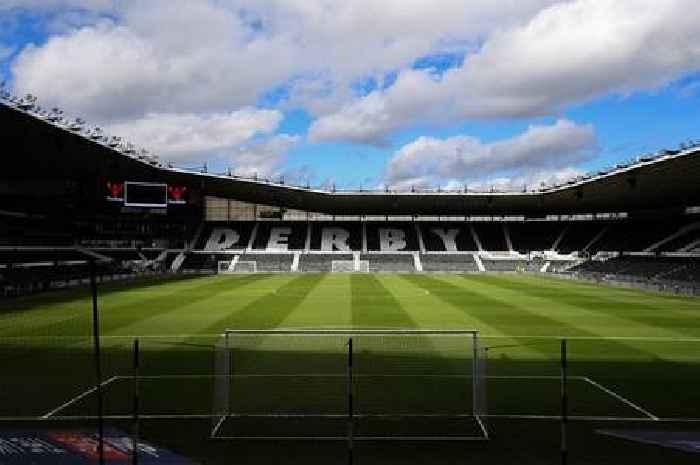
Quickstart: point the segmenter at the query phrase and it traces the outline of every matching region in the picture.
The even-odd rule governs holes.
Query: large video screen
[[[134,182],[126,181],[124,188],[124,205],[128,207],[166,208],[168,204],[168,193],[167,184],[156,183]]]

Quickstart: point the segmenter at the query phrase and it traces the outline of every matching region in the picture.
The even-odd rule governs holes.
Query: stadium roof
[[[529,192],[453,192],[333,191],[297,187],[266,181],[192,171],[164,166],[155,159],[116,139],[109,139],[94,131],[84,131],[82,121],[68,122],[59,115],[55,118],[22,108],[21,101],[12,105],[0,103],[0,121],[6,146],[0,178],[7,184],[32,179],[67,179],[85,181],[102,179],[164,182],[196,188],[206,195],[336,215],[445,215],[542,216],[554,214],[573,214],[675,209],[700,205],[700,146],[677,151],[667,151],[653,157],[641,157],[638,162],[557,186]]]

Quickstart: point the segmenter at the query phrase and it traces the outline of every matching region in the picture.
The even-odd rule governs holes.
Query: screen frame
[[[124,206],[129,207],[159,208],[167,208],[168,204],[168,196],[167,183],[142,182],[130,181],[124,181]],[[151,203],[137,203],[129,202],[128,191],[130,185],[138,186],[157,187],[162,187],[164,195],[163,204]]]

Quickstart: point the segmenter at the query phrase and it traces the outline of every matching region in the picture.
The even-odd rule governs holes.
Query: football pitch
[[[599,434],[600,430],[700,432],[700,299],[609,287],[524,274],[253,274],[174,278],[169,280],[100,284],[99,304],[101,321],[104,409],[109,425],[129,429],[134,381],[139,381],[142,436],[206,464],[241,463],[346,463],[344,443],[233,441],[209,439],[216,381],[216,349],[226,329],[384,329],[480,330],[480,346],[487,348],[486,391],[488,410],[486,420],[490,441],[448,441],[368,442],[358,446],[356,464],[465,463],[557,463],[559,454],[560,376],[561,338],[568,339],[569,444],[572,463],[690,463],[698,458],[691,453],[615,439]],[[95,373],[93,364],[91,298],[86,290],[66,290],[0,303],[0,428],[26,428],[93,424],[96,411]],[[473,425],[431,422],[428,414],[471,412],[469,346],[447,345],[438,337],[406,337],[389,351],[358,348],[357,360],[372,368],[356,401],[399,413],[420,412],[422,416],[386,422],[378,428],[417,431],[427,435],[433,427],[446,437],[458,430],[470,432]],[[308,404],[332,413],[335,405],[343,406],[344,349],[330,350],[306,337],[296,336],[281,343],[260,340],[248,350],[246,364],[266,367],[268,375],[258,380],[239,379],[232,385],[238,409],[303,413]],[[316,428],[320,436],[335,428],[342,432],[345,424],[317,423],[300,418],[264,418],[265,425],[236,425],[240,431]],[[141,347],[141,366],[137,378],[132,371],[132,343],[137,337]],[[318,377],[320,371],[328,369],[339,377]],[[398,366],[402,376],[389,377]]]

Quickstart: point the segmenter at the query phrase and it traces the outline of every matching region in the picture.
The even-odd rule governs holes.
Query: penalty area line
[[[43,419],[48,419],[50,418],[59,412],[81,400],[97,391],[98,387],[95,386],[74,397],[58,407],[52,410],[46,414],[39,418]],[[114,376],[102,382],[99,387],[101,388],[106,386],[120,378],[119,376]]]
[[[625,397],[608,388],[593,380],[587,377],[582,377],[585,381],[621,402],[653,420],[658,422],[659,417],[653,414],[639,405],[631,401]]]

